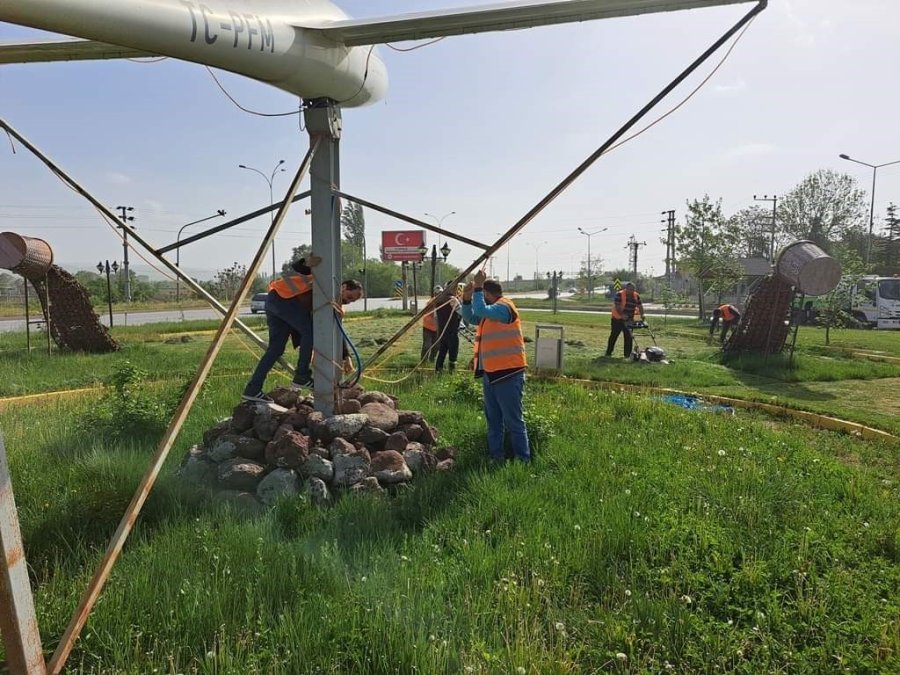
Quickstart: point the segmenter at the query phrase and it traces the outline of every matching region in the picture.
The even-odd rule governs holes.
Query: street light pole
[[[115,261],[111,264],[107,259],[104,266],[104,262],[100,262],[97,266],[98,272],[102,274],[105,272],[107,289],[107,295],[109,319],[109,327],[113,328],[113,315],[111,297],[111,285],[110,276],[111,268],[113,273],[117,272],[119,266]]]
[[[761,201],[772,202],[772,222],[770,243],[769,252],[769,262],[774,264],[775,237],[776,235],[777,213],[777,203],[778,199],[777,194],[770,198],[766,195],[759,199],[755,194],[753,197],[754,201]]]
[[[880,168],[900,163],[900,160],[875,165],[852,158],[846,154],[840,154],[839,158],[869,167],[873,169],[869,233],[868,238],[866,256],[866,266],[869,267],[871,263],[871,257],[873,244],[874,228],[875,190],[876,186],[877,170]]]
[[[125,302],[130,303],[132,298],[131,294],[131,290],[128,243],[127,230],[123,230],[123,260],[124,288]],[[129,221],[134,221],[135,217],[127,215],[128,213],[134,211],[134,207],[130,206],[117,206],[115,210],[119,211],[120,218],[125,224]]]
[[[178,231],[176,239],[176,243],[180,242],[180,238],[185,228],[211,219],[217,217],[223,217],[226,215],[226,211],[222,209],[218,209],[216,214],[197,220],[188,223],[182,226]],[[180,279],[176,279],[176,303],[180,303]],[[180,267],[180,245],[176,250],[176,267]]]
[[[580,233],[588,238],[588,293],[589,301],[593,296],[593,281],[591,265],[591,237],[606,231],[608,227],[603,228],[594,232],[588,233],[580,227],[578,227],[579,234]]]
[[[535,291],[539,290],[540,281],[539,274],[539,254],[540,246],[545,245],[549,242],[544,241],[539,243],[530,243],[527,245],[534,247],[535,251],[535,270],[534,275],[535,287]]]
[[[279,171],[284,172],[285,168],[279,168],[286,162],[282,158],[276,164],[269,176],[257,169],[243,164],[239,164],[238,168],[252,171],[258,174],[265,180],[268,185],[270,194],[270,206],[274,205],[273,184],[275,174]],[[277,275],[276,268],[275,237],[273,237],[271,246],[272,258],[272,280]],[[270,212],[270,226],[274,221],[274,210]]]
[[[432,214],[428,213],[424,213],[425,216],[431,218],[435,221],[437,226],[442,229],[443,227],[443,221],[448,217],[456,214],[455,210],[445,214],[439,218]],[[442,248],[441,236],[438,232],[438,243],[437,241],[438,248]],[[434,285],[432,282],[432,289]]]

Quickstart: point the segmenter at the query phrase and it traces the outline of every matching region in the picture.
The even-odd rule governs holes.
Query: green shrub
[[[99,434],[106,438],[117,441],[142,438],[160,434],[165,430],[176,402],[150,392],[147,383],[147,372],[127,361],[104,382],[107,389],[94,408],[89,409],[78,425],[79,432],[95,435]]]

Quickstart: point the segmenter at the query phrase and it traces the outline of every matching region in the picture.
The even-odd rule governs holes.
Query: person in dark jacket
[[[461,313],[460,292],[458,288],[456,293],[451,292],[439,299],[439,303],[435,313],[438,325],[439,348],[435,365],[435,372],[442,372],[445,360],[448,356],[448,371],[452,373],[455,369],[459,350],[459,329],[462,317]]]

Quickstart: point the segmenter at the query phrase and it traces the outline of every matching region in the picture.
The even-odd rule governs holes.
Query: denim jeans
[[[484,400],[484,409],[488,430],[488,447],[491,458],[496,461],[502,461],[506,458],[504,448],[504,431],[509,433],[512,448],[515,458],[524,461],[530,461],[531,457],[526,426],[524,420],[522,407],[525,375],[523,371],[492,385],[486,373],[482,377]]]
[[[311,379],[310,366],[313,344],[313,327],[311,314],[296,298],[284,299],[273,291],[268,294],[266,301],[266,312],[269,335],[268,346],[244,391],[245,394],[255,394],[263,390],[267,374],[283,354],[292,331],[298,332],[301,338],[299,349],[298,362],[293,382],[303,383]]]

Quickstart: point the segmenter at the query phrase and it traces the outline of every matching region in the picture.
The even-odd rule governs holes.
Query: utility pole
[[[128,252],[129,248],[127,236],[127,230],[123,230],[123,259],[124,287],[124,298],[126,303],[130,303],[132,299]],[[134,207],[128,206],[117,206],[116,208],[119,212],[120,218],[123,222],[134,221],[136,217],[127,215],[130,212],[134,211]]]
[[[769,259],[770,262],[774,263],[776,228],[777,222],[776,218],[778,197],[774,194],[771,198],[765,195],[761,198],[759,198],[755,195],[753,195],[754,201],[764,201],[772,203],[772,218],[770,236]]]
[[[629,259],[632,267],[633,274],[636,280],[638,273],[638,254],[640,246],[647,246],[646,242],[638,242],[633,234],[631,236],[626,246],[626,247],[630,249]]]
[[[660,221],[667,224],[666,247],[666,257],[665,259],[666,269],[665,273],[667,282],[670,286],[675,269],[675,210],[668,210],[661,213],[667,216],[666,220]]]

